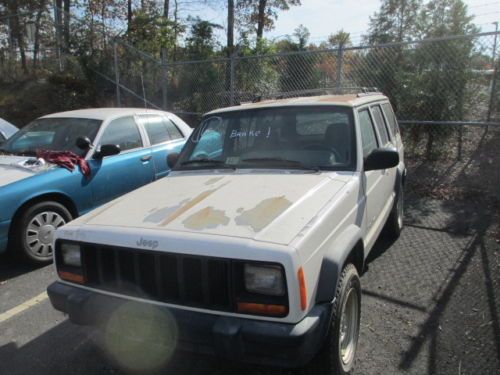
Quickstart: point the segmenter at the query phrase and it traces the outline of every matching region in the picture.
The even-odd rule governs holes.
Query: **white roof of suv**
[[[326,95],[288,98],[284,99],[277,99],[265,100],[249,103],[244,103],[240,105],[215,110],[208,113],[208,114],[261,108],[292,106],[303,106],[334,105],[354,107],[381,100],[389,100],[384,94],[362,94],[358,95],[354,94],[349,95]]]

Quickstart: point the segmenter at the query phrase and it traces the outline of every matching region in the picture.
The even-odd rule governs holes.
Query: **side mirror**
[[[169,153],[167,157],[167,166],[171,169],[174,167],[177,162],[179,158],[179,153],[175,152],[171,152],[173,153]]]
[[[365,158],[364,163],[364,170],[366,171],[387,169],[395,167],[399,164],[399,153],[395,149],[389,148],[379,148],[374,150]]]
[[[107,144],[106,145],[102,145],[98,151],[94,154],[94,158],[97,159],[101,159],[107,156],[111,156],[119,154],[121,151],[119,145]]]
[[[91,146],[91,140],[87,137],[83,137],[81,136],[76,139],[76,145],[79,149],[84,150],[88,150]]]

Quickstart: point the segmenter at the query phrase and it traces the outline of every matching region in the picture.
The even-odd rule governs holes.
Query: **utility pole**
[[[492,114],[493,108],[495,105],[496,82],[497,67],[496,60],[496,53],[497,45],[498,29],[499,23],[498,21],[493,23],[495,26],[495,32],[493,50],[492,54],[493,74],[491,86],[490,100],[487,117],[487,121],[490,122]]]

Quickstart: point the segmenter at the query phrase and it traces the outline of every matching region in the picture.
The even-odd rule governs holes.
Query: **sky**
[[[292,8],[286,12],[280,12],[274,30],[266,32],[265,36],[270,39],[280,39],[292,34],[294,30],[301,24],[307,27],[311,34],[310,41],[316,43],[326,40],[327,36],[341,29],[350,32],[352,41],[357,44],[368,28],[369,19],[379,8],[381,0],[302,0],[302,6]],[[476,15],[475,23],[481,27],[482,31],[494,31],[493,21],[500,21],[500,0],[464,0],[469,8],[469,12]],[[190,13],[219,24],[226,26],[225,18],[227,11],[223,8],[200,6],[195,11]],[[224,41],[224,30],[220,30],[219,38]]]

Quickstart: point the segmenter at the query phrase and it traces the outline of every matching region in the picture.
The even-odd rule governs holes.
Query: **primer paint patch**
[[[183,221],[184,227],[195,230],[211,229],[215,228],[220,225],[227,225],[229,222],[229,218],[225,215],[225,211],[220,210],[216,210],[212,207],[207,207],[193,214]]]
[[[290,206],[292,203],[283,196],[263,200],[258,205],[251,209],[244,211],[238,216],[235,219],[236,224],[239,225],[250,226],[255,232],[259,232],[266,227]]]
[[[143,222],[148,222],[156,224],[160,223],[163,220],[171,214],[177,210],[184,204],[189,201],[189,199],[185,199],[185,200],[174,206],[165,207],[159,209],[157,208],[152,211],[150,211],[151,213],[144,218]]]
[[[186,201],[182,204],[165,218],[159,225],[164,227],[198,204],[207,198],[212,194],[226,185],[227,183],[213,189],[207,190],[199,194],[195,197]]]

